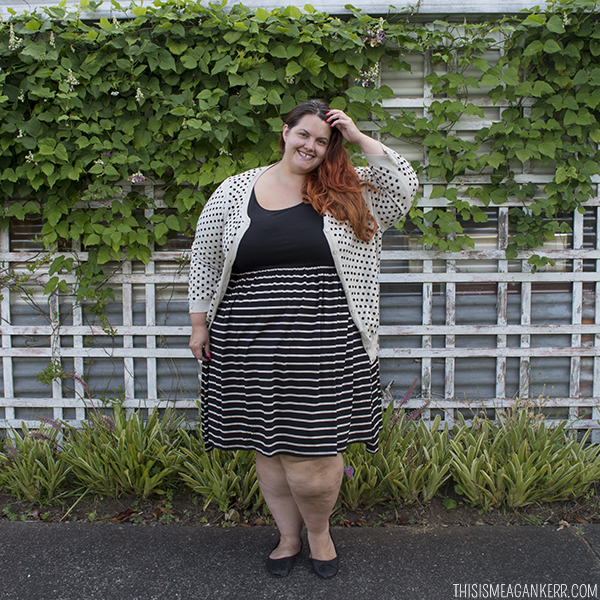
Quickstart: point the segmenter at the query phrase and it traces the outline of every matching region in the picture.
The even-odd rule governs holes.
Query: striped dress
[[[206,448],[253,449],[265,455],[330,456],[345,450],[349,443],[363,442],[371,453],[377,450],[381,418],[381,402],[378,362],[370,362],[348,308],[347,300],[323,232],[323,220],[310,205],[302,204],[278,211],[265,210],[257,202],[253,192],[248,210],[252,223],[241,241],[228,287],[210,329],[211,361],[202,365],[202,429]]]

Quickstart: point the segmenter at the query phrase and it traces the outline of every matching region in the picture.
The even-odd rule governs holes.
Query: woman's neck
[[[301,189],[307,174],[297,172],[282,160],[271,169],[274,176],[281,185],[292,188]]]

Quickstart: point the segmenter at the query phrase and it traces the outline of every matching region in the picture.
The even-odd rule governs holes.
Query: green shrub
[[[254,461],[254,452],[240,450],[236,451],[226,451],[219,449],[214,449],[210,452],[206,452],[202,440],[183,431],[185,442],[181,447],[183,459],[180,469],[180,477],[193,491],[205,500],[204,509],[213,502],[221,511],[226,511],[233,505],[240,509],[258,510],[265,504],[259,488]]]
[[[82,429],[71,429],[69,438],[65,444],[65,458],[77,483],[85,487],[92,493],[111,496],[136,495],[145,499],[154,494],[164,494],[176,485],[180,456],[178,449],[181,439],[181,420],[173,418],[172,410],[168,409],[161,420],[157,409],[153,410],[146,422],[137,410],[128,415],[119,405],[114,405],[114,420],[106,416],[94,415],[89,423],[83,423]]]
[[[340,505],[352,510],[368,508],[378,503],[407,504],[429,502],[452,477],[456,491],[471,505],[485,510],[502,507],[517,508],[537,502],[564,501],[583,497],[600,477],[600,445],[587,443],[587,434],[579,442],[564,422],[551,427],[529,410],[520,406],[500,416],[497,423],[476,416],[469,426],[463,420],[451,430],[447,426],[441,429],[439,415],[431,424],[413,419],[419,411],[407,414],[402,407],[395,409],[391,402],[383,413],[383,428],[378,452],[370,455],[360,443],[350,446],[344,456],[348,474],[341,486]],[[13,431],[13,439],[5,441],[0,450],[0,484],[6,492],[31,503],[50,502],[64,496],[80,492],[112,496],[133,495],[144,498],[173,491],[183,483],[203,499],[205,508],[211,504],[223,511],[233,508],[257,511],[265,506],[258,484],[253,452],[214,450],[207,453],[200,435],[185,429],[170,409],[161,418],[157,409],[145,420],[138,411],[127,413],[116,404],[113,418],[98,413],[78,430],[47,419],[38,430],[31,431],[23,424],[21,433]]]
[[[65,462],[60,447],[61,434],[60,427],[44,424],[37,430],[30,431],[25,424],[22,424],[22,433],[13,430],[12,444],[5,443],[0,452],[0,486],[10,493],[20,499],[34,503],[50,502],[67,493],[67,478],[70,468]]]
[[[486,510],[504,505],[514,509],[537,502],[563,501],[580,497],[587,493],[594,481],[600,480],[600,447],[596,445],[586,445],[587,435],[578,443],[566,429],[566,421],[551,428],[527,410],[522,409],[500,418],[499,423],[475,418],[470,428],[463,424],[456,428],[454,437],[451,441],[452,471],[458,493],[464,495],[472,506],[479,506]]]
[[[364,445],[352,445],[345,454],[345,463],[353,469],[353,477],[343,481],[339,499],[343,505],[353,510],[360,506],[369,507],[377,503],[390,501],[396,504],[411,504],[418,501],[429,502],[450,476],[450,452],[448,427],[438,432],[440,421],[439,415],[430,426],[423,421],[416,422],[401,409],[395,410],[392,402],[384,411],[380,448],[376,454],[370,455],[366,450]]]

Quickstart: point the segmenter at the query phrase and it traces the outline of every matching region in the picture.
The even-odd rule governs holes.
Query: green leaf
[[[44,294],[47,295],[53,292],[57,287],[57,286],[59,279],[56,275],[49,280],[44,288]]]
[[[443,197],[445,194],[445,190],[444,186],[435,186],[432,191],[430,195],[430,199],[434,199]]]
[[[65,146],[61,143],[59,143],[56,147],[54,153],[55,151],[55,156],[60,160],[66,162],[68,161],[68,155]]]
[[[345,77],[348,73],[349,69],[347,64],[343,63],[328,63],[328,68],[336,77],[341,78]]]
[[[576,86],[588,83],[589,79],[589,76],[586,70],[582,69],[577,72],[577,73],[573,79],[572,84],[572,85]]]
[[[41,23],[34,19],[30,19],[26,24],[26,28],[31,31],[37,31],[41,28]]]
[[[486,73],[481,77],[480,82],[482,86],[496,87],[501,84],[500,78],[490,73]]]
[[[562,18],[557,15],[553,15],[547,22],[546,25],[547,29],[553,33],[558,34],[565,33],[565,30]]]
[[[533,88],[532,94],[536,97],[541,97],[547,95],[554,94],[554,88],[545,81],[539,80],[534,83]]]
[[[176,71],[176,64],[174,59],[172,55],[166,51],[160,52],[159,64],[159,68],[164,71]]]
[[[281,98],[278,92],[274,89],[270,89],[267,96],[267,102],[270,104],[275,105],[277,106],[281,104]]]
[[[286,77],[288,78],[292,77],[296,75],[302,71],[302,68],[297,62],[293,61],[289,61],[286,67]]]
[[[298,57],[302,55],[303,51],[302,47],[296,44],[292,44],[288,46],[287,47],[287,57],[289,58],[293,58]]]
[[[265,9],[261,8],[257,8],[255,14],[256,18],[263,22],[267,20],[269,18],[269,14]]]
[[[189,54],[184,54],[180,59],[181,62],[183,66],[187,69],[192,69],[192,70],[197,68],[198,64],[197,60],[192,56]]]
[[[166,220],[165,222],[168,227],[172,230],[177,231],[181,231],[181,228],[179,223],[179,219],[174,215],[169,215]]]
[[[556,149],[556,145],[551,142],[547,141],[539,144],[538,147],[540,153],[545,155],[551,158],[555,158]]]
[[[97,261],[99,265],[105,264],[110,261],[113,257],[111,255],[111,249],[107,246],[101,246],[98,251]]]
[[[542,15],[535,13],[531,13],[525,20],[526,22],[536,26],[543,25],[546,21],[545,17]]]
[[[502,76],[504,83],[511,86],[515,86],[519,85],[519,81],[518,72],[516,68],[511,66],[506,69]]]
[[[329,105],[331,109],[344,110],[347,108],[347,104],[346,99],[340,96],[338,96],[331,100],[330,104]]]
[[[41,165],[41,169],[43,173],[47,176],[51,176],[54,171],[54,166],[52,163],[46,162]]]
[[[554,40],[553,39],[549,39],[545,42],[544,47],[544,51],[547,53],[553,54],[562,51],[562,47]]]
[[[538,54],[542,52],[544,48],[544,43],[539,40],[534,40],[525,48],[524,52],[524,56],[532,56]]]
[[[301,57],[300,62],[311,74],[315,76],[319,74],[322,68],[325,64],[321,59],[316,53],[306,53]]]
[[[168,40],[167,45],[172,54],[179,55],[183,54],[187,50],[188,46],[187,42],[180,41]]]
[[[279,44],[274,45],[271,49],[271,54],[275,57],[285,59],[288,57],[287,52],[287,50],[284,44],[279,43]]]

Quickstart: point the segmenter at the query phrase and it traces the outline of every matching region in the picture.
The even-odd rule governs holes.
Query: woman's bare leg
[[[288,485],[285,471],[282,465],[280,456],[268,457],[256,452],[256,471],[261,491],[277,525],[280,535],[280,542],[277,548],[271,553],[270,558],[277,559],[295,555],[300,549],[300,535],[303,524],[303,519],[294,500]]]
[[[277,550],[270,555],[274,559],[295,554],[299,548],[299,539],[302,523],[306,524],[311,557],[318,560],[327,561],[335,558],[336,554],[329,532],[329,518],[337,500],[343,474],[343,459],[341,454],[331,457],[295,457],[284,455],[273,457],[266,457],[257,453],[257,473],[262,492],[280,531],[281,542]]]

